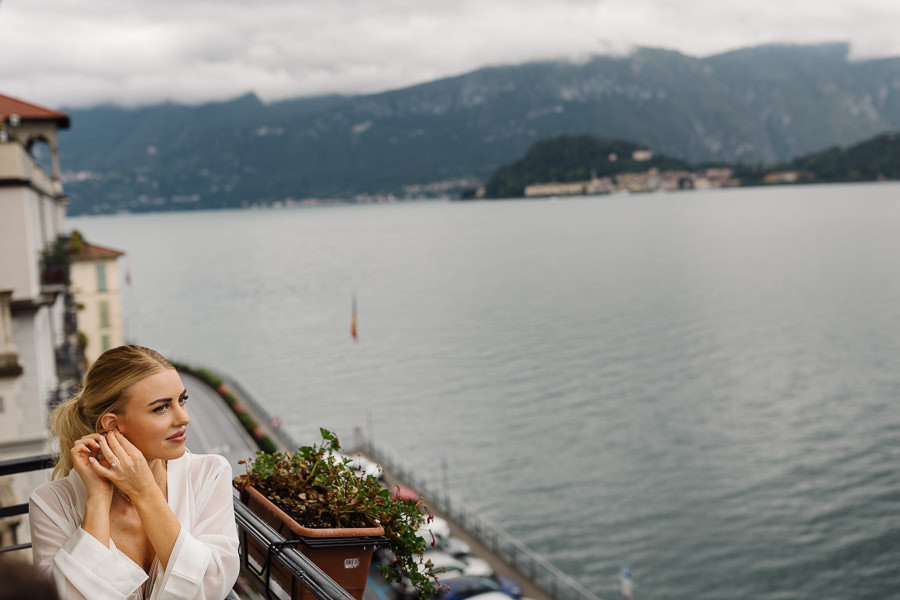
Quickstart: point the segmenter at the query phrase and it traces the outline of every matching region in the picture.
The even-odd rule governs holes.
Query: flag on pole
[[[351,325],[351,335],[354,341],[358,341],[357,324],[357,304],[356,297],[355,294],[352,298]]]

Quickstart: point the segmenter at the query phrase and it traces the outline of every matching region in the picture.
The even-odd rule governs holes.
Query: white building
[[[48,452],[48,417],[51,404],[66,396],[80,376],[78,355],[71,343],[75,325],[69,293],[65,247],[60,237],[64,234],[64,221],[67,198],[63,195],[58,162],[57,131],[69,127],[69,117],[65,114],[0,94],[0,458],[12,458]],[[24,502],[36,482],[47,479],[46,473],[13,477],[11,492],[17,502]],[[49,173],[31,156],[36,148],[49,149]],[[8,521],[0,530],[10,533]]]
[[[116,260],[125,253],[114,249],[82,242],[78,251],[73,254],[73,260],[70,271],[71,289],[77,308],[79,335],[83,335],[85,366],[92,364],[101,353],[110,348],[124,344],[124,335],[118,266]]]
[[[632,159],[637,162],[645,162],[651,160],[653,157],[653,153],[651,150],[644,149],[640,150],[635,150],[632,154]]]
[[[585,187],[588,182],[582,181],[577,182],[560,182],[538,183],[526,186],[524,190],[524,196],[529,197],[558,196],[571,195],[583,195],[585,192]]]

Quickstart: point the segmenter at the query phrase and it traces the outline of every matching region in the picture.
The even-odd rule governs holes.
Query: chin
[[[187,452],[186,446],[182,445],[181,447],[175,450],[168,452],[169,456],[168,455],[167,460],[173,460],[181,457]]]
[[[178,459],[184,455],[186,451],[186,446],[183,445],[179,448],[167,448],[161,449],[151,455],[145,453],[145,457],[149,459],[172,460]]]

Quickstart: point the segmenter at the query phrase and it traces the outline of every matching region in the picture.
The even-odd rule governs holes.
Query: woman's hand
[[[111,481],[94,467],[100,463],[101,442],[103,435],[95,433],[84,436],[75,442],[70,452],[73,463],[73,467],[80,477],[86,488],[89,499],[104,500],[108,503],[111,501],[114,488]]]
[[[122,433],[112,430],[98,440],[102,452],[107,464],[94,463],[94,467],[97,472],[109,481],[127,497],[133,501],[141,495],[160,491],[154,476],[146,459],[139,449],[132,444]]]

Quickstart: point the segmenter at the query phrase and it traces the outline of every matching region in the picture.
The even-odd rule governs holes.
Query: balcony
[[[599,600],[595,594],[482,515],[469,510],[436,481],[420,478],[400,460],[367,440],[357,431],[355,447],[365,456],[382,465],[384,482],[389,488],[397,485],[412,488],[423,498],[435,516],[447,520],[451,535],[460,539],[472,549],[472,555],[488,561],[496,574],[515,580],[521,587],[525,597],[535,600]],[[353,598],[280,535],[235,497],[234,507],[241,548],[241,574],[233,598],[257,598],[256,591],[268,598],[307,598],[306,590],[321,600],[349,600]],[[258,423],[272,424],[267,434],[283,449],[299,447],[254,398],[237,382],[223,375],[216,383],[200,376],[197,370],[185,370],[183,363],[178,369],[186,387],[190,389],[193,409],[204,417],[191,424],[205,433],[194,438],[206,440],[191,451],[222,454],[231,462],[254,455],[258,448],[258,439],[253,438],[230,410],[222,410],[222,394],[226,393],[239,401],[244,411],[252,411]],[[378,584],[379,577],[371,576],[365,589],[363,600],[388,600],[395,597],[389,586]],[[32,457],[32,467],[10,470],[0,461],[0,477],[12,473],[47,468],[49,457]],[[284,571],[289,574],[288,583],[280,587],[274,582]],[[18,512],[7,513],[0,507],[0,517],[25,513],[28,507],[23,505]]]
[[[41,284],[44,289],[51,287],[55,290],[64,291],[70,283],[70,271],[72,256],[69,250],[68,238],[63,235],[48,244],[41,252],[40,268]]]
[[[240,544],[241,576],[240,582],[246,582],[258,593],[268,598],[299,598],[301,593],[307,592],[319,600],[354,600],[352,596],[337,584],[308,559],[253,513],[235,496],[233,501]],[[47,454],[30,457],[0,461],[0,477],[53,468],[53,458]],[[26,514],[28,509],[27,503],[10,506],[0,506],[0,519]],[[291,589],[283,590],[271,578],[274,568],[289,573]],[[267,548],[267,556],[261,565],[247,554],[250,545]],[[31,543],[20,543],[0,547],[0,554],[31,548]],[[245,592],[236,587],[225,600],[239,600]]]
[[[43,193],[49,196],[58,196],[62,190],[60,184],[52,179],[33,159],[25,149],[18,143],[12,142],[0,143],[0,181],[5,181],[27,183],[37,188]]]

